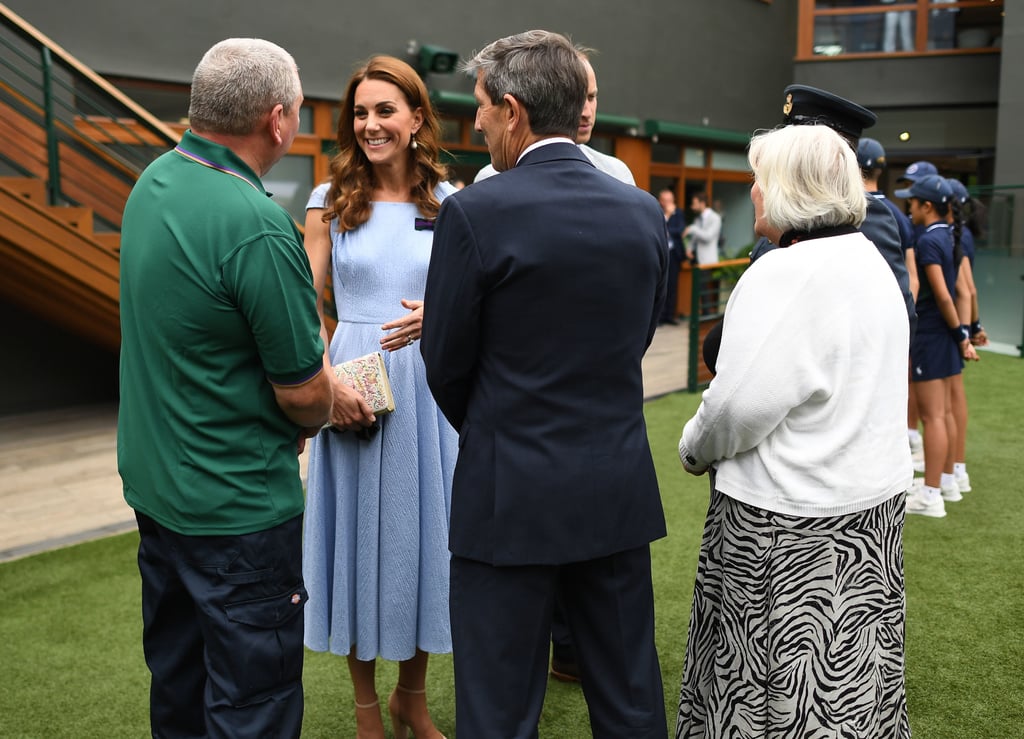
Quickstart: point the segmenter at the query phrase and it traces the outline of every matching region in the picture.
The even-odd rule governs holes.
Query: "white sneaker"
[[[956,482],[958,488],[961,493],[971,492],[972,489],[970,484],[969,475],[965,474],[955,478]]]
[[[946,501],[953,502],[961,501],[963,497],[957,483],[955,482],[948,486],[942,486],[940,490],[941,492],[941,498]]]
[[[930,503],[926,502],[924,496],[918,491],[908,492],[906,499],[906,514],[915,514],[938,518],[945,517],[946,513],[944,503],[941,497]]]

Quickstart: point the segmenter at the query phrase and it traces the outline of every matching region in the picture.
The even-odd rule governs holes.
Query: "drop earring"
[[[418,148],[418,144],[415,137],[415,134],[412,134],[411,139],[410,148],[414,150]]]

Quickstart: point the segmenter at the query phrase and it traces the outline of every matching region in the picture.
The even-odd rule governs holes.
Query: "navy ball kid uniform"
[[[953,237],[948,225],[940,221],[929,226],[918,237],[915,249],[920,285],[917,303],[918,326],[911,348],[911,381],[916,382],[943,378],[959,374],[963,368],[958,346],[951,336],[947,324],[939,310],[925,271],[926,265],[940,264],[949,294],[954,297],[958,265],[953,265]]]

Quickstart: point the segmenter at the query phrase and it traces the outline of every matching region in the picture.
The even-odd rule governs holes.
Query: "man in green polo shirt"
[[[118,463],[127,502],[135,509],[140,533],[139,566],[142,579],[143,647],[152,676],[150,710],[153,736],[299,736],[302,717],[302,609],[307,597],[301,577],[301,523],[304,504],[296,451],[328,420],[332,400],[310,269],[296,225],[286,211],[268,198],[260,179],[287,152],[298,129],[302,91],[295,62],[283,48],[259,39],[228,39],[210,48],[196,69],[191,89],[190,126],[178,146],[149,165],[132,191],[124,212],[121,255],[121,400],[118,431]]]

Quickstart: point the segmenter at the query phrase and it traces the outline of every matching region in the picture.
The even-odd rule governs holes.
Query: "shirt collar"
[[[534,150],[546,145],[558,143],[568,143],[574,146],[576,146],[574,141],[566,137],[552,137],[542,139],[531,144],[525,148],[518,158],[516,164],[518,165],[519,163],[525,155]]]
[[[175,148],[175,152],[189,160],[236,178],[243,180],[259,192],[268,195],[259,177],[244,161],[228,148],[194,133],[190,129],[185,131],[179,143]]]

